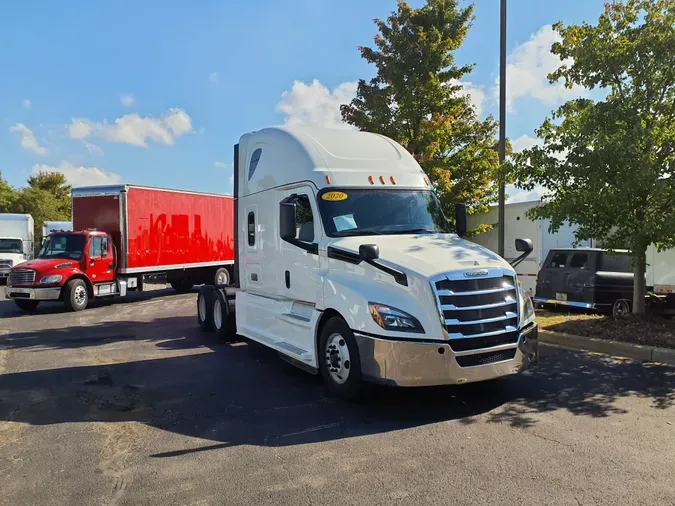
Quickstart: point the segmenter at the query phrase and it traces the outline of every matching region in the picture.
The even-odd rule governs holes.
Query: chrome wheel
[[[217,297],[214,302],[213,313],[213,321],[215,330],[220,330],[222,327],[223,319],[222,315],[221,302]]]
[[[228,276],[227,271],[221,271],[217,276],[216,281],[218,285],[227,285],[228,283]]]
[[[613,306],[612,311],[613,316],[623,316],[628,314],[631,312],[630,301],[623,299],[615,301]]]
[[[199,318],[200,322],[204,322],[206,320],[207,314],[207,308],[206,297],[201,294],[200,294],[198,298],[198,306]]]
[[[84,286],[78,285],[75,289],[74,291],[73,298],[74,301],[77,306],[81,306],[85,304],[86,303],[87,295],[86,290]]]
[[[346,341],[340,334],[334,333],[328,339],[326,343],[325,356],[325,364],[328,372],[332,380],[338,384],[343,384],[348,380],[351,364],[349,350]]]

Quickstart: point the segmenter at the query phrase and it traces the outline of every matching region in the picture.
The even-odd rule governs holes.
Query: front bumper
[[[572,307],[584,309],[594,309],[598,306],[593,303],[580,302],[572,301],[562,301],[554,299],[548,299],[541,297],[534,297],[533,300],[536,303],[544,305],[556,305]]]
[[[36,288],[16,287],[6,287],[6,298],[16,300],[31,300],[42,301],[59,300],[61,293],[61,287]]]
[[[0,269],[0,279],[3,279],[8,278],[9,274],[11,269],[7,268],[8,269]]]
[[[520,334],[517,345],[505,345],[467,352],[453,352],[448,342],[420,342],[389,340],[383,337],[377,337],[354,332],[359,350],[362,373],[365,379],[372,382],[406,387],[448,385],[483,381],[522,372],[538,361],[538,330],[536,322]],[[468,357],[491,354],[509,358],[482,365],[460,366],[456,357]]]

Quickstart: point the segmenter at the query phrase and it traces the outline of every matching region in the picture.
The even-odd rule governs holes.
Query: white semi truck
[[[197,295],[198,323],[206,330],[216,329],[225,339],[234,339],[236,334],[276,350],[282,358],[309,372],[322,375],[330,391],[349,398],[357,394],[363,380],[402,386],[441,385],[481,381],[518,373],[538,359],[538,336],[532,301],[524,290],[519,289],[513,267],[493,252],[461,238],[466,228],[465,206],[457,205],[457,233],[451,233],[430,182],[414,158],[399,144],[383,136],[355,131],[279,126],[244,135],[235,147],[235,288],[203,287]],[[521,259],[529,253],[532,244],[527,240],[518,240]]]
[[[33,258],[34,238],[34,220],[30,214],[22,214],[2,213],[0,216],[0,280],[6,280],[12,267]]]

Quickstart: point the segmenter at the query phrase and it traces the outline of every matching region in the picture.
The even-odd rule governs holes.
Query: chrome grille
[[[515,277],[500,268],[493,268],[474,271],[463,271],[444,274],[433,279],[432,283],[448,335],[450,347],[456,352],[466,355],[496,347],[515,349],[519,338],[518,327],[518,310],[517,281]],[[463,367],[469,366],[470,360],[458,361]],[[483,361],[471,365],[478,365],[490,363]]]
[[[27,269],[16,269],[11,271],[10,270],[9,281],[12,285],[30,285],[34,283],[35,279],[35,271]]]
[[[13,264],[13,260],[9,259],[0,259],[0,268],[11,268]]]

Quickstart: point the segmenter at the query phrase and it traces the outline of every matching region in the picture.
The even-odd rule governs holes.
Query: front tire
[[[321,333],[319,347],[319,365],[326,387],[331,393],[347,399],[352,399],[358,396],[361,390],[362,377],[360,363],[360,357],[357,343],[351,330],[344,320],[334,316],[324,326]]]
[[[82,279],[73,279],[67,283],[64,292],[64,303],[67,311],[74,312],[83,310],[87,307],[89,294],[88,293],[87,286]]]
[[[27,312],[31,312],[35,311],[39,304],[39,301],[29,300],[15,299],[14,301],[17,307],[21,310]]]

